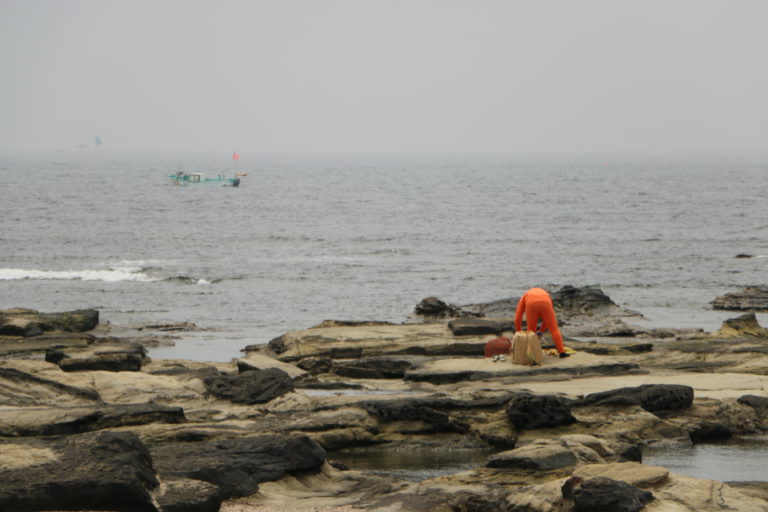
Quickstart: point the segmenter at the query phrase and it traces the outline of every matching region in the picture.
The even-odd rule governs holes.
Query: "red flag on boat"
[[[240,155],[238,153],[234,152],[233,153],[232,159],[235,161],[238,161],[240,159]]]

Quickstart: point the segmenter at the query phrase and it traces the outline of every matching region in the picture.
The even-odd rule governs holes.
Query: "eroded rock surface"
[[[710,303],[713,309],[735,311],[768,311],[768,286],[749,286],[741,289],[735,292],[730,292],[716,298]]]
[[[87,360],[115,343],[131,354],[130,343],[93,338],[79,348],[59,347],[43,361],[39,336],[10,336],[0,342],[34,346],[34,352],[6,352],[0,363],[0,478],[0,496],[19,510],[41,508],[214,512],[232,505],[316,507],[336,505],[368,510],[508,510],[534,512],[647,509],[696,511],[768,509],[768,497],[759,486],[733,487],[723,483],[689,478],[641,464],[641,447],[648,443],[706,442],[768,432],[768,353],[762,332],[730,338],[708,336],[661,343],[603,343],[567,340],[574,353],[567,359],[547,355],[539,368],[483,358],[484,345],[495,333],[454,333],[446,319],[420,324],[327,321],[313,328],[290,332],[265,345],[248,346],[243,358],[227,363],[142,359],[142,366],[124,372],[94,365],[67,372],[63,360]],[[435,453],[475,451],[488,455],[473,468],[416,481],[343,467],[333,461],[340,450],[369,448],[386,453]],[[574,319],[617,310],[597,292],[564,290],[559,299]],[[750,325],[736,322],[736,329],[746,330]],[[88,472],[102,471],[101,480]],[[111,472],[121,466],[122,476]]]

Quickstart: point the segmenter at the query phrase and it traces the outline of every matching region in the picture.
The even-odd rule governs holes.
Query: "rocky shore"
[[[483,304],[455,306],[431,296],[416,306],[413,316],[403,323],[327,321],[312,328],[289,332],[266,344],[245,346],[242,357],[227,364],[149,359],[146,348],[166,341],[167,325],[118,336],[112,327],[99,324],[98,310],[46,313],[23,309],[0,310],[0,511],[88,510],[157,512],[316,511],[506,511],[510,512],[621,511],[768,511],[768,480],[735,483],[696,479],[642,463],[643,447],[653,445],[683,446],[768,433],[768,331],[758,324],[753,312],[765,307],[765,287],[752,287],[713,301],[713,307],[739,311],[717,331],[663,329],[645,330],[630,323],[641,314],[617,306],[600,289],[565,287],[552,293],[571,358],[546,357],[540,366],[525,366],[483,357],[485,343],[501,332],[511,338],[516,297]],[[417,480],[361,469],[342,462],[342,455],[360,449],[390,455],[483,454],[478,465]]]

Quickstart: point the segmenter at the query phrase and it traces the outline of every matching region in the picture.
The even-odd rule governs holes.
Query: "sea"
[[[265,343],[289,331],[308,328],[327,319],[405,322],[422,299],[433,295],[451,304],[462,305],[520,296],[528,287],[598,286],[616,303],[644,315],[631,323],[649,327],[702,328],[710,332],[738,313],[711,310],[709,301],[747,285],[765,284],[768,261],[768,156],[519,155],[317,156],[247,155],[234,163],[228,154],[162,155],[101,152],[0,155],[0,308],[24,307],[46,312],[98,308],[102,324],[119,327],[191,321],[198,330],[175,333],[173,344],[150,349],[150,356],[226,362],[241,356],[244,346]],[[202,172],[209,176],[243,174],[239,188],[214,184],[175,186],[168,177],[179,172]],[[762,325],[768,325],[768,316],[757,314]]]

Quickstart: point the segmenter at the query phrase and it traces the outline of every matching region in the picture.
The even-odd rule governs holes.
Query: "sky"
[[[768,153],[768,0],[273,0],[0,0],[0,151],[52,151],[92,144],[98,134],[105,150],[120,152],[237,152],[255,154],[362,153]]]

